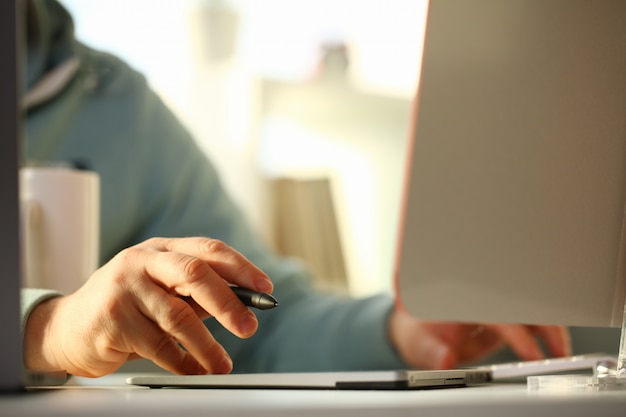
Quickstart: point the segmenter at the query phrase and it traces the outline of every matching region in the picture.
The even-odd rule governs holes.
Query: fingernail
[[[255,332],[258,324],[256,317],[251,311],[243,316],[240,322],[240,332],[246,336],[249,336]]]

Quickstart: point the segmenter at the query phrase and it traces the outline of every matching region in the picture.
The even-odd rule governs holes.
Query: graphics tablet
[[[491,372],[487,370],[443,370],[431,371],[400,370],[396,371],[344,372],[276,373],[209,375],[190,375],[182,376],[166,374],[159,374],[127,377],[126,384],[157,388],[201,388],[224,389],[345,389],[349,390],[366,389],[380,390],[425,389],[460,387],[482,384],[491,381]]]

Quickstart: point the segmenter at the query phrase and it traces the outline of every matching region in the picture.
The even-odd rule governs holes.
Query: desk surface
[[[231,390],[183,389],[151,389],[126,386],[123,382],[127,375],[118,374],[95,380],[78,379],[61,388],[41,389],[19,394],[0,396],[0,416],[75,416],[88,414],[92,416],[178,416],[252,416],[256,417],[303,416],[357,416],[361,417],[400,416],[461,416],[465,417],[514,416],[595,416],[626,416],[626,392],[595,392],[538,394],[528,392],[525,384],[496,384],[477,387],[414,391],[344,391],[322,390]]]

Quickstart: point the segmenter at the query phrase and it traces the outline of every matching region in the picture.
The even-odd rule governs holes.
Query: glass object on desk
[[[574,375],[549,375],[547,376],[536,376],[528,377],[528,391],[532,393],[581,392],[614,391],[626,391],[626,378],[620,377],[614,375],[598,376]]]

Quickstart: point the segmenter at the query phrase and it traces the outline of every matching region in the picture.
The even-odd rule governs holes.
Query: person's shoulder
[[[77,47],[77,54],[81,63],[81,75],[84,79],[85,86],[94,92],[99,91],[104,91],[117,90],[117,92],[129,92],[136,89],[147,89],[147,82],[145,76],[135,69],[121,58],[109,52],[95,49],[79,43]]]

